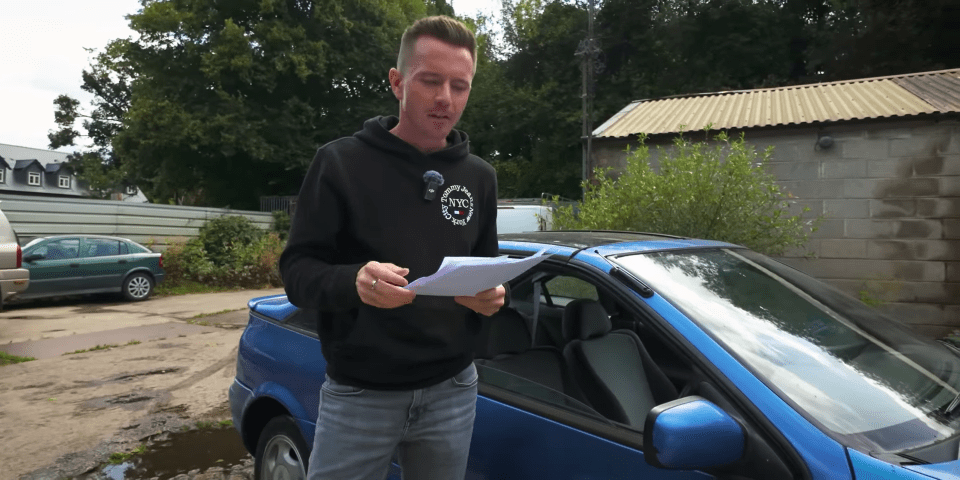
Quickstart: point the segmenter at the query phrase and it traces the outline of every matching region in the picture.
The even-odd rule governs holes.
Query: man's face
[[[459,120],[468,100],[473,76],[473,60],[470,52],[467,48],[455,46],[429,36],[421,36],[417,41],[405,68],[407,72],[400,72],[395,69],[390,70],[390,81],[393,92],[400,102],[400,122],[395,132],[399,137],[423,150],[443,149],[446,137]]]

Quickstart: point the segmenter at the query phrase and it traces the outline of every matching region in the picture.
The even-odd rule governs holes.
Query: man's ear
[[[395,68],[391,68],[388,75],[389,82],[392,90],[394,94],[397,99],[402,101],[403,93],[402,85],[403,77],[399,70]]]

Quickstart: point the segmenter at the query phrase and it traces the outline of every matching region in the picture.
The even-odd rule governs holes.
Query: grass
[[[34,357],[23,357],[9,354],[5,352],[0,351],[0,366],[2,366],[36,360]]]
[[[197,421],[194,426],[198,429],[223,428],[233,426],[232,419],[225,419],[227,420],[213,421]],[[191,428],[190,426],[186,425],[182,427],[185,431]]]
[[[71,352],[64,353],[63,355],[77,354],[82,353],[105,350],[110,350],[108,349],[119,347],[119,345],[115,344],[109,344],[99,345],[99,344],[95,346],[88,349],[82,349]]]
[[[64,353],[63,355],[77,354],[90,352],[97,351],[107,350],[121,346],[117,344],[109,344],[99,345],[99,344],[95,346],[88,349],[82,349],[71,352]],[[142,342],[135,340],[131,340],[124,345],[137,345]]]
[[[110,455],[109,459],[109,463],[114,464],[119,464],[124,462],[134,456],[144,453],[146,450],[146,445],[141,444],[130,452],[115,452]]]
[[[236,311],[245,310],[245,308],[235,308],[233,309],[225,309],[217,312],[209,313],[200,313],[190,318],[192,319],[197,319],[221,314],[228,313]]]

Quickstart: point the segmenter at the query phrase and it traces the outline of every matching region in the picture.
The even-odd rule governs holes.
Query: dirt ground
[[[203,421],[230,419],[227,392],[235,374],[237,347],[246,316],[245,310],[201,318],[210,328],[166,337],[152,337],[138,344],[123,344],[115,348],[63,355],[0,367],[0,456],[0,479],[24,479],[70,478],[80,476],[102,464],[115,452],[128,452],[155,436]]]

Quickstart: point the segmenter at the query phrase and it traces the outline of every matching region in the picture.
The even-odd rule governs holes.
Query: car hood
[[[960,479],[960,460],[950,462],[934,464],[905,466],[906,469],[938,479]]]

